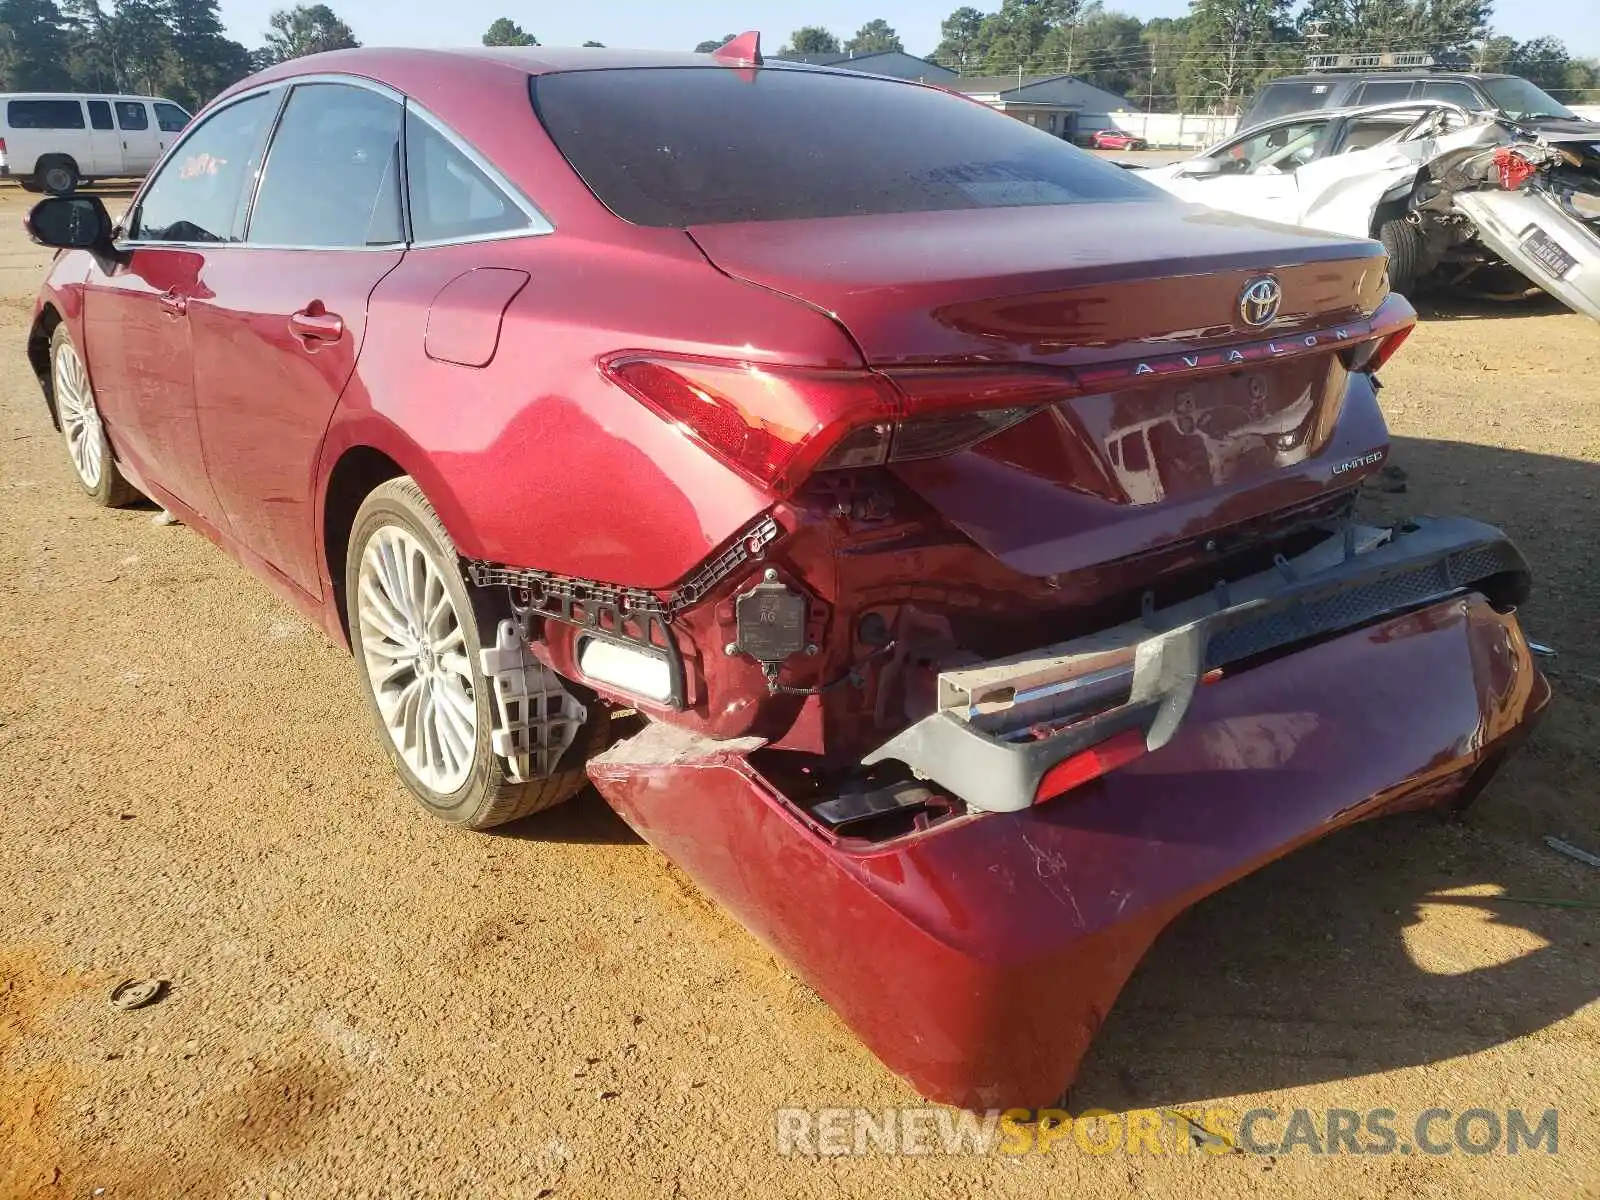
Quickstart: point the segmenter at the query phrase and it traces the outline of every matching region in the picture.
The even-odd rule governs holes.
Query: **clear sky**
[[[896,28],[910,53],[927,54],[939,40],[939,24],[962,0],[701,0],[688,4],[669,4],[654,0],[570,0],[561,4],[512,0],[331,0],[330,5],[355,31],[357,37],[367,45],[442,46],[476,44],[495,17],[509,16],[546,44],[578,45],[592,39],[610,46],[690,50],[696,42],[752,28],[760,29],[769,48],[776,49],[797,26],[819,23],[844,39],[868,20],[881,16]],[[1575,55],[1600,55],[1600,0],[1499,0],[1495,31],[1525,41],[1548,33],[1561,37]],[[222,14],[232,36],[252,48],[261,43],[270,12],[295,0],[221,0]],[[1186,14],[1187,0],[1108,0],[1105,5],[1143,18]],[[986,11],[998,7],[998,0],[972,0],[974,6]]]

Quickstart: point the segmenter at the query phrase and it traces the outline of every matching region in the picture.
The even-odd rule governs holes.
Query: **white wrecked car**
[[[1507,294],[1492,278],[1507,265],[1578,311],[1600,321],[1600,126],[1584,122],[1546,122],[1537,132],[1499,114],[1477,113],[1443,101],[1408,102],[1295,114],[1255,126],[1189,160],[1140,172],[1140,176],[1180,197],[1206,206],[1314,229],[1380,239],[1389,253],[1391,286],[1408,294],[1420,284],[1489,285],[1487,295]]]

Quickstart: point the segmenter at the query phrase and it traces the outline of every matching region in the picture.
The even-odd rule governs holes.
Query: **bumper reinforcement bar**
[[[1182,721],[1199,683],[1207,673],[1277,650],[1356,627],[1466,590],[1479,591],[1501,609],[1521,603],[1529,589],[1529,571],[1520,553],[1498,529],[1467,519],[1434,519],[1390,530],[1350,525],[1294,559],[1279,558],[1273,568],[1235,582],[1219,582],[1211,593],[1158,610],[1148,603],[1139,620],[1045,649],[940,674],[938,709],[864,758],[865,765],[896,760],[953,792],[975,810],[1016,812],[1032,806],[1042,777],[1051,767],[1118,734],[1138,729],[1151,752],[1168,743]]]

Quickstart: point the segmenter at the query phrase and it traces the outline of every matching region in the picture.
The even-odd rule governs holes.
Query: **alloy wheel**
[[[441,571],[419,539],[400,525],[383,525],[367,540],[360,562],[357,606],[360,646],[384,728],[409,769],[426,788],[443,796],[463,787],[473,768],[477,744],[477,702],[465,633]]]
[[[80,356],[70,342],[63,341],[56,350],[54,362],[54,388],[58,419],[74,467],[83,485],[92,492],[100,486],[104,470],[104,436],[88,375]]]

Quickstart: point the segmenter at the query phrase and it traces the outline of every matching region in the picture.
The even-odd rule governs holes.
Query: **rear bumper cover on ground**
[[[615,748],[590,765],[597,786],[629,824],[688,873],[805,978],[885,1063],[930,1099],[975,1108],[1048,1106],[1072,1083],[1083,1055],[1130,973],[1164,926],[1196,900],[1341,825],[1395,811],[1452,805],[1473,794],[1546,704],[1550,693],[1513,616],[1469,593],[1450,595],[1240,672],[1196,691],[1182,721],[1162,748],[1055,802],[1018,812],[978,813],[880,846],[834,839],[791,806],[748,760],[750,745],[701,742],[663,729]]]

